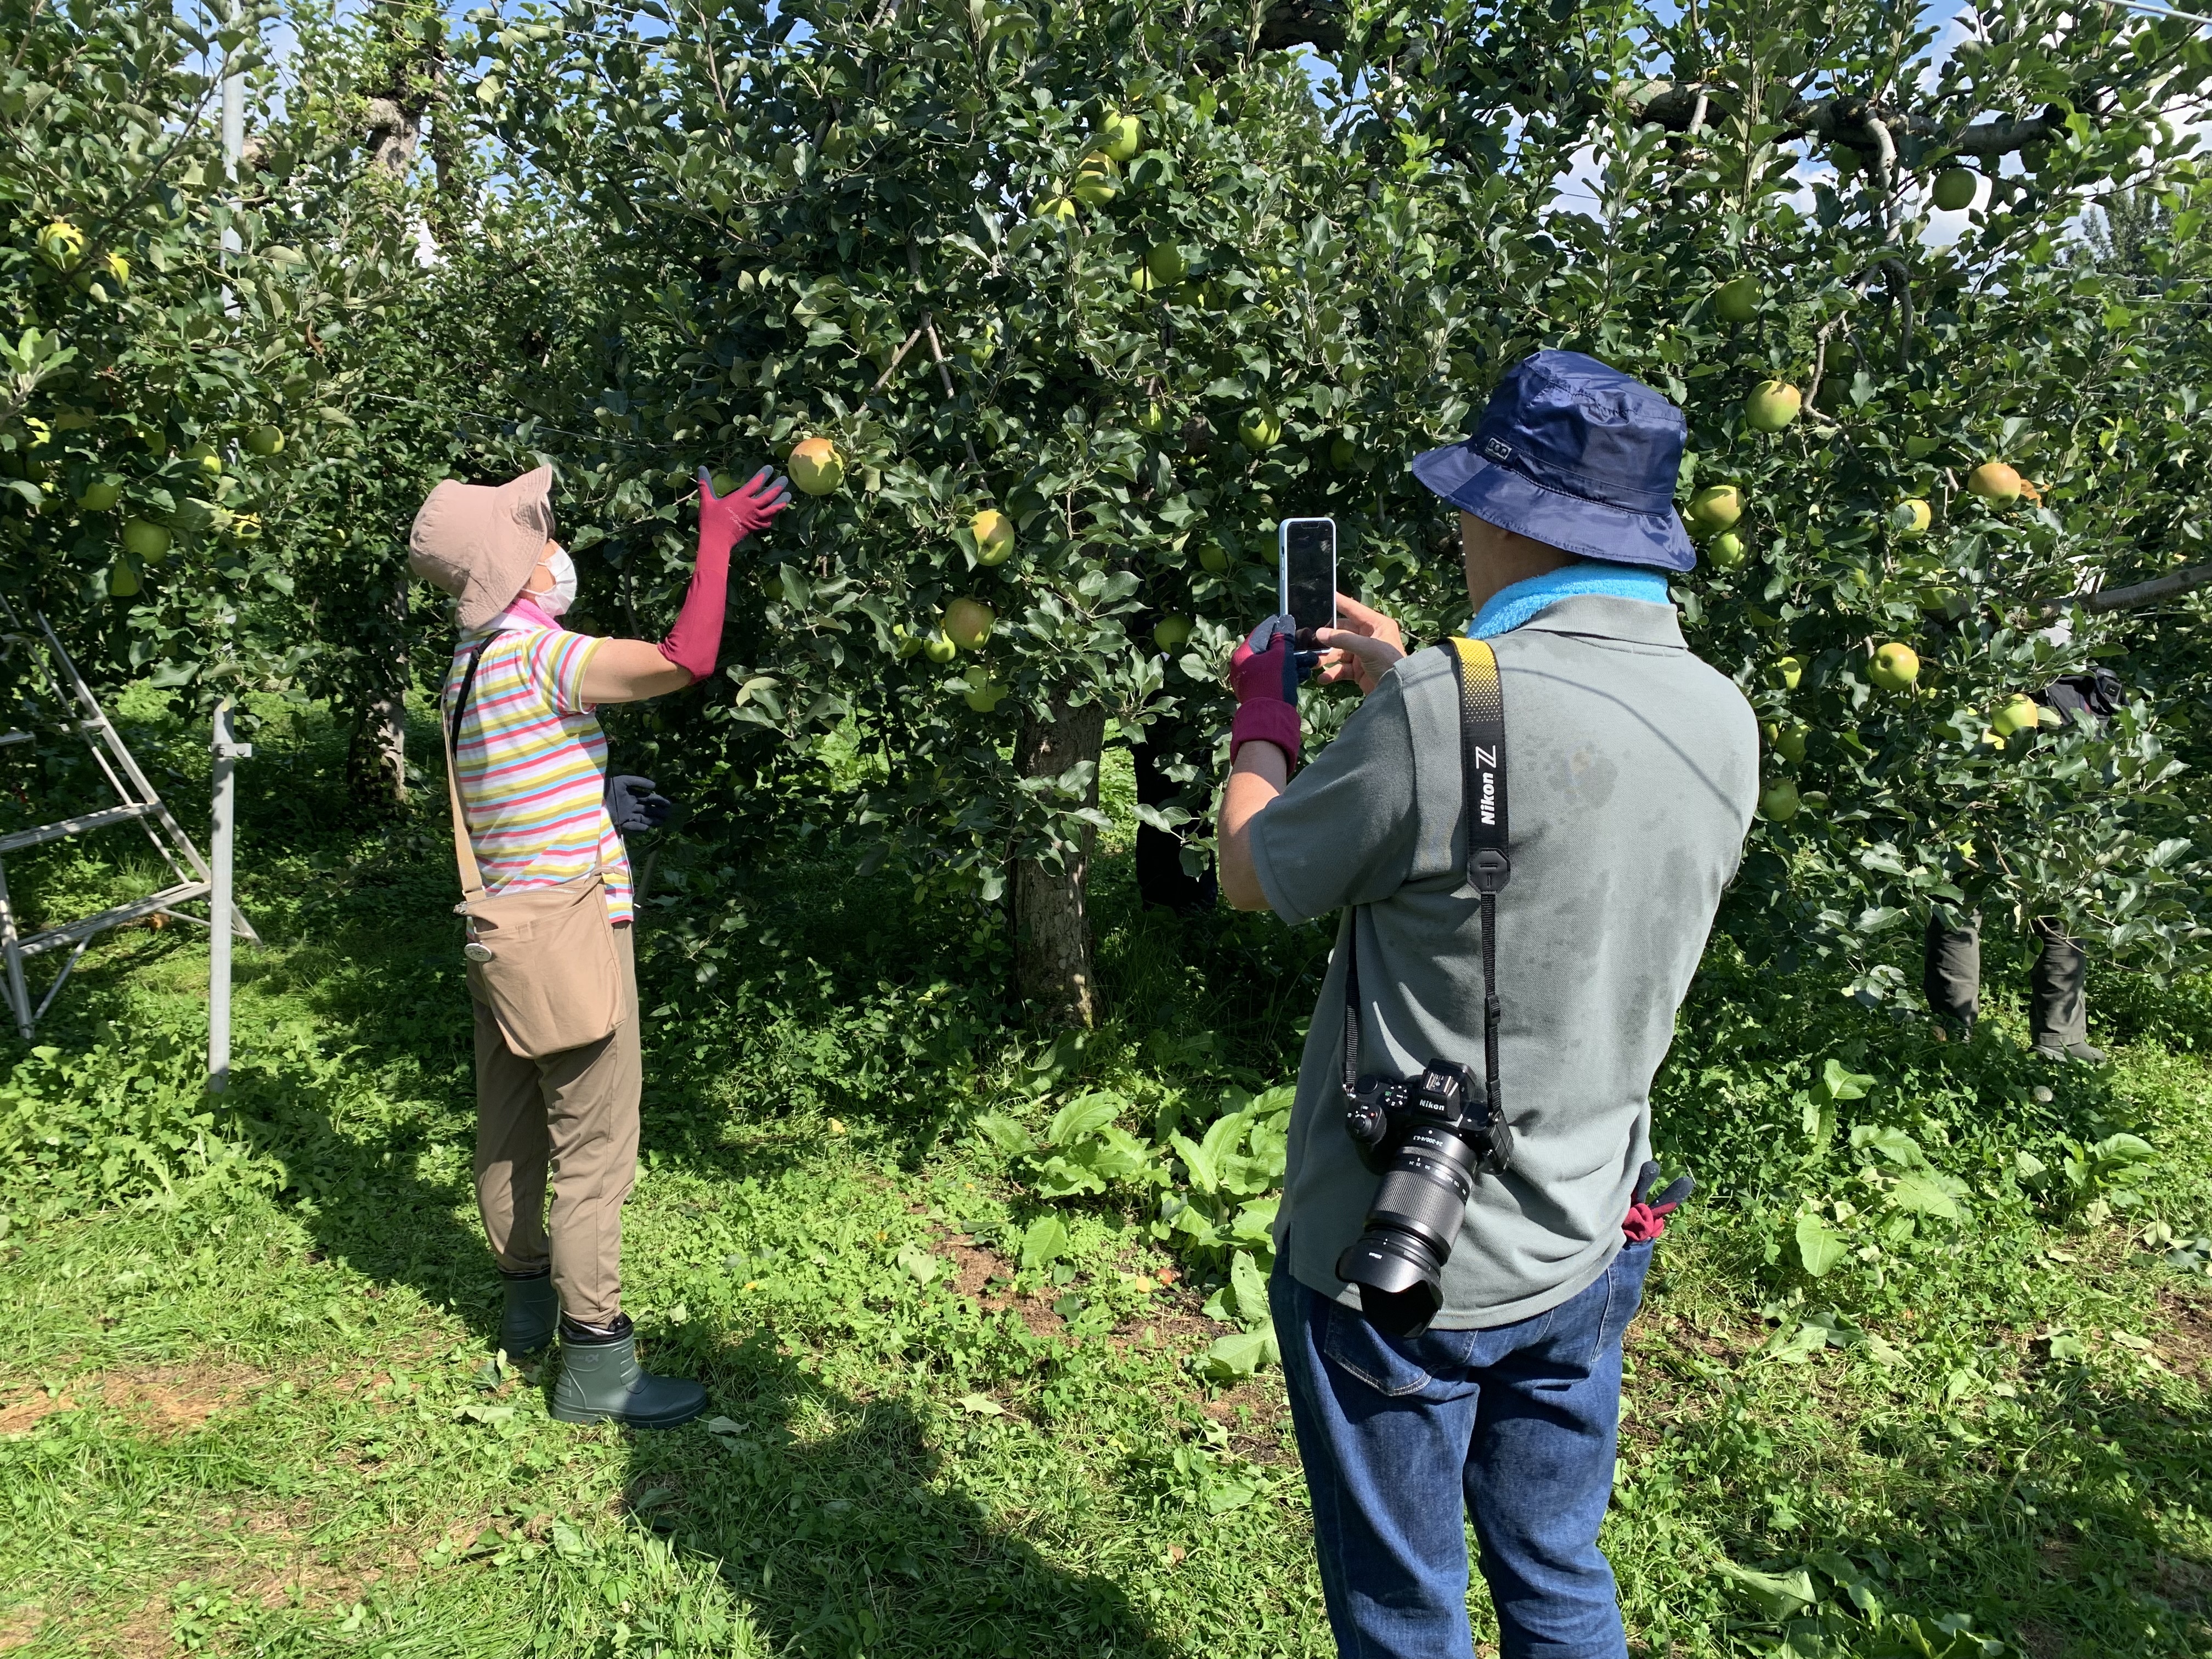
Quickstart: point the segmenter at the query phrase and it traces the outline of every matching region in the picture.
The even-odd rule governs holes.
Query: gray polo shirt
[[[1512,876],[1498,904],[1501,1098],[1516,1136],[1513,1169],[1480,1178],[1444,1276],[1439,1328],[1510,1324],[1561,1304],[1599,1277],[1619,1249],[1635,1176],[1650,1152],[1650,1092],[1724,887],[1735,872],[1759,787],[1755,717],[1735,684],[1687,651],[1673,606],[1589,594],[1566,598],[1492,643],[1501,666]],[[1340,1066],[1346,943],[1357,927],[1364,1071],[1410,1074],[1432,1056],[1482,1067],[1482,987],[1478,900],[1466,884],[1462,750],[1455,676],[1445,647],[1403,659],[1250,830],[1257,878],[1275,915],[1296,926],[1342,908],[1336,948],[1302,1057],[1276,1246],[1296,1279],[1354,1307],[1359,1293],[1334,1275],[1339,1253],[1359,1234],[1376,1184],[1343,1127]]]

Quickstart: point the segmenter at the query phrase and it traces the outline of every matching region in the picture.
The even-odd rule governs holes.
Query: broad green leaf
[[[1048,1214],[1032,1222],[1024,1234],[1019,1260],[1020,1266],[1026,1270],[1050,1265],[1065,1254],[1069,1245],[1069,1237],[1064,1223],[1057,1214]]]
[[[1207,1376],[1217,1378],[1237,1378],[1251,1375],[1267,1358],[1273,1334],[1269,1328],[1231,1334],[1214,1341],[1201,1358],[1200,1369]]]
[[[1063,1106],[1052,1121],[1045,1133],[1046,1145],[1063,1147],[1091,1134],[1110,1123],[1127,1103],[1119,1097],[1109,1092],[1100,1091],[1084,1095]]]
[[[1959,1219],[1960,1212],[1954,1200],[1930,1176],[1910,1170],[1898,1177],[1886,1193],[1886,1201],[1891,1207],[1917,1214],[1924,1214],[1951,1221]]]
[[[1000,1115],[984,1114],[973,1120],[973,1127],[1001,1151],[1012,1155],[1024,1154],[1035,1150],[1036,1143],[1029,1130],[1012,1119]]]
[[[1796,1226],[1795,1239],[1802,1267],[1811,1278],[1822,1278],[1843,1259],[1848,1248],[1844,1238],[1832,1229],[1819,1215],[1809,1212],[1799,1217]]]
[[[1794,1617],[1812,1608],[1817,1598],[1809,1571],[1802,1567],[1778,1576],[1739,1566],[1723,1559],[1716,1564],[1722,1575],[1768,1620],[1774,1622]]]

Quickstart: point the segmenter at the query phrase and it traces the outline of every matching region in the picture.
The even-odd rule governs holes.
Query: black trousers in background
[[[2076,943],[2061,934],[2050,919],[2037,919],[2032,927],[2043,945],[2032,970],[2030,986],[2031,1038],[2037,1046],[2056,1048],[2087,1042],[2085,987],[2087,957]],[[1964,929],[1945,928],[1937,915],[1930,915],[1926,933],[1923,965],[1923,989],[1931,1010],[1966,1022],[1978,1016],[1980,983],[1980,917],[1975,914]]]
[[[1186,916],[1212,909],[1218,902],[1218,878],[1210,861],[1198,876],[1188,875],[1182,865],[1182,843],[1176,836],[1139,823],[1136,836],[1133,860],[1141,902],[1146,905],[1168,908]],[[1157,751],[1149,744],[1135,743],[1131,745],[1139,803],[1157,807],[1167,805],[1177,799],[1178,787],[1161,771]]]

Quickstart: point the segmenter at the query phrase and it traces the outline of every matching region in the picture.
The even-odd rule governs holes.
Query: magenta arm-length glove
[[[702,467],[699,482],[700,512],[698,551],[693,575],[674,628],[657,648],[670,662],[686,670],[695,683],[712,674],[717,661],[724,623],[730,555],[738,543],[763,528],[790,504],[785,480],[775,476],[772,468],[763,468],[750,483],[721,497],[715,495],[707,469]]]

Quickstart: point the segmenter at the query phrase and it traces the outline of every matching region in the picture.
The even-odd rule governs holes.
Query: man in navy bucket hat
[[[1759,783],[1755,719],[1735,685],[1687,650],[1667,582],[1695,558],[1673,503],[1686,428],[1680,410],[1642,382],[1582,354],[1541,350],[1507,371],[1470,438],[1417,457],[1413,475],[1458,512],[1470,621],[1464,638],[1408,654],[1391,619],[1340,594],[1340,628],[1318,631],[1323,683],[1355,682],[1364,696],[1335,738],[1292,781],[1300,741],[1293,642],[1271,617],[1231,659],[1238,704],[1218,836],[1220,886],[1231,902],[1302,925],[1337,911],[1336,945],[1300,1066],[1270,1298],[1309,1486],[1325,1602],[1340,1653],[1362,1659],[1471,1659],[1466,1522],[1473,1522],[1504,1659],[1624,1659],[1616,1586],[1596,1539],[1613,1485],[1624,1334],[1638,1305],[1655,1243],[1687,1181],[1656,1191],[1649,1091],[1752,817]],[[1389,1137],[1358,1103],[1417,1101]]]

